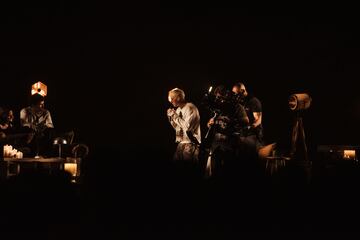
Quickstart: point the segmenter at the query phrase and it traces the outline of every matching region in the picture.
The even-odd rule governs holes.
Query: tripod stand
[[[305,139],[305,135],[302,118],[300,112],[297,112],[294,124],[292,131],[291,146],[290,156],[292,159],[295,155],[297,148],[297,141],[300,134],[300,139],[302,146],[303,144],[304,156],[306,162],[308,162],[309,161],[307,151],[307,147]]]
[[[213,125],[209,126],[209,127],[204,139],[205,143],[204,145],[207,145],[204,150],[207,154],[207,157],[203,160],[207,161],[205,163],[205,178],[211,177],[213,174],[213,156],[212,158],[213,150],[211,144],[209,141],[210,135],[213,129]],[[215,111],[214,112],[214,116],[211,118],[215,120],[221,114]]]

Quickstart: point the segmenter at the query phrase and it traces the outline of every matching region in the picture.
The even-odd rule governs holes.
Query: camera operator
[[[249,146],[249,147],[254,148],[257,152],[263,145],[263,138],[262,115],[262,105],[259,99],[254,96],[249,94],[246,89],[244,83],[238,82],[233,85],[232,91],[236,96],[238,100],[244,107],[247,115],[250,122],[250,126],[243,139],[243,142]]]
[[[242,105],[237,102],[235,96],[222,85],[220,85],[214,90],[214,94],[212,97],[208,97],[207,102],[208,108],[214,112],[218,113],[215,118],[210,119],[207,124],[208,127],[213,129],[211,148],[213,158],[211,163],[212,175],[222,175],[227,167],[231,167],[233,161],[237,159],[237,154],[239,150],[240,138],[243,134],[244,129],[249,124],[249,120]]]

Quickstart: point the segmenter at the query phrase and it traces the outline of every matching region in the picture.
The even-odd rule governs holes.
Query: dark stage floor
[[[121,233],[135,232],[200,233],[261,232],[298,231],[302,232],[325,231],[358,231],[358,217],[360,212],[357,190],[360,183],[360,166],[352,162],[341,162],[330,165],[313,165],[310,182],[305,168],[290,164],[280,169],[273,176],[265,175],[263,169],[253,165],[244,163],[238,165],[224,176],[210,179],[200,179],[189,172],[179,172],[160,154],[150,156],[139,152],[136,156],[120,155],[108,150],[107,154],[93,153],[88,160],[82,185],[72,185],[67,175],[61,174],[49,176],[36,173],[22,175],[1,183],[2,193],[1,202],[3,207],[1,225],[4,230],[35,231],[65,234],[71,231],[77,236],[116,232]]]

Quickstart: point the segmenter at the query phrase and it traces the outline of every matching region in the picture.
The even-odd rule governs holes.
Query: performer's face
[[[168,99],[171,104],[175,107],[178,107],[179,105],[179,98],[180,100],[179,96],[178,96],[175,94],[170,93],[168,96]]]
[[[239,87],[237,86],[233,86],[232,91],[233,93],[238,94],[239,92]]]
[[[242,96],[244,96],[245,91],[245,87],[246,86],[242,85],[240,87],[235,85],[234,87],[233,85],[232,91],[233,93],[238,94]]]
[[[35,106],[37,110],[44,109],[44,101],[40,101],[40,102],[35,105]]]
[[[13,112],[11,109],[8,114],[7,120],[11,122],[12,122],[14,118]]]

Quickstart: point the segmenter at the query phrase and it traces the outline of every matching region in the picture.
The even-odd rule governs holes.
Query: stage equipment
[[[303,112],[309,108],[311,104],[312,100],[310,96],[308,94],[304,93],[300,93],[298,94],[294,94],[290,96],[288,102],[290,110],[294,111],[295,113],[295,119],[292,131],[291,144],[291,149],[290,154],[291,158],[293,158],[297,150],[297,143],[299,135],[300,135],[300,140],[303,147],[305,161],[308,162],[307,146],[306,144],[305,137],[305,133],[303,125],[303,120],[302,118]]]
[[[39,94],[40,95],[44,97],[47,95],[47,86],[40,81],[32,85],[31,91],[31,95]]]

